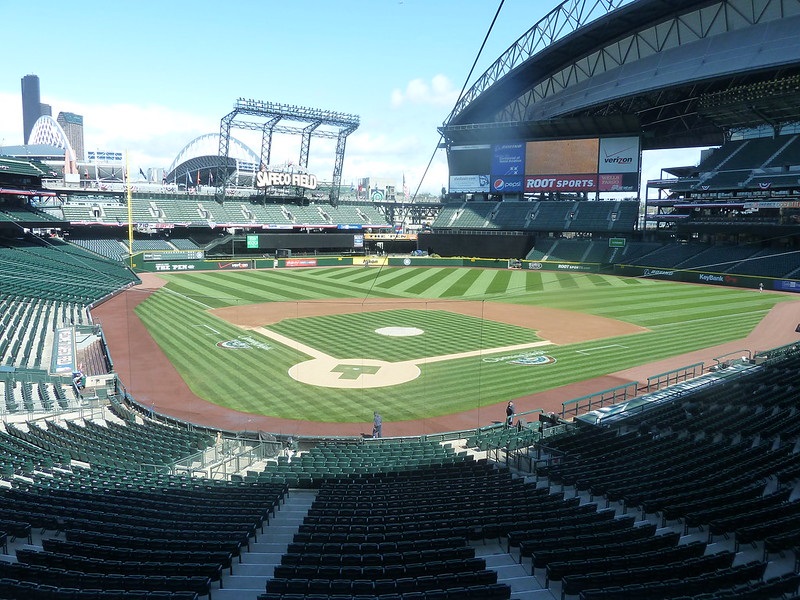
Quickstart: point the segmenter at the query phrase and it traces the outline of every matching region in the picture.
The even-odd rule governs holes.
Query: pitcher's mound
[[[383,327],[375,330],[376,334],[392,337],[405,337],[421,335],[425,332],[422,329],[414,327]]]

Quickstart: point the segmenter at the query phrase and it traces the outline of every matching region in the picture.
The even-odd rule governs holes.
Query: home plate
[[[295,365],[289,369],[288,374],[298,382],[322,387],[337,388],[362,388],[383,387],[401,384],[417,378],[420,374],[420,370],[416,365],[407,362],[393,363],[379,360],[358,358],[352,359],[337,359],[330,357],[312,359]]]
[[[384,327],[375,330],[375,333],[386,336],[395,337],[404,337],[415,336],[423,334],[424,330],[414,327]]]

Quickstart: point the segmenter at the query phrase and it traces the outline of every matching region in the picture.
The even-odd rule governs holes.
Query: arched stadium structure
[[[198,190],[122,190],[42,186],[47,170],[32,162],[0,156],[0,599],[231,600],[620,599],[665,598],[700,600],[798,598],[800,324],[795,174],[798,41],[799,4],[787,0],[574,2],[563,3],[508,50],[464,97],[443,127],[453,176],[449,197],[415,252],[386,256],[408,242],[373,205],[351,202],[302,206],[265,201],[242,188],[219,200]],[[467,342],[476,317],[483,337],[497,336],[503,352],[488,353],[502,373],[481,383],[464,370],[444,382],[443,389],[477,381],[480,393],[508,384],[522,368],[533,385],[570,358],[585,377],[602,368],[602,385],[581,396],[569,385],[518,399],[513,427],[503,426],[505,402],[481,405],[468,418],[446,413],[415,426],[386,418],[380,440],[368,435],[377,398],[389,405],[396,386],[352,388],[369,416],[340,435],[314,427],[318,414],[303,414],[275,429],[260,427],[259,415],[242,412],[216,426],[207,404],[170,405],[185,398],[174,381],[158,380],[169,345],[198,345],[201,367],[212,364],[202,341],[219,333],[229,364],[263,369],[263,396],[302,389],[267,375],[268,363],[303,354],[321,363],[358,334],[347,310],[336,313],[340,326],[321,351],[294,343],[287,325],[265,329],[263,312],[247,322],[247,306],[282,294],[297,317],[316,317],[324,293],[362,317],[370,301],[403,316],[435,298],[430,327],[445,313],[458,324],[436,339],[442,350]],[[602,185],[628,187],[633,159],[600,167],[620,141],[636,140],[636,150],[697,144],[719,146],[694,167],[669,168],[641,213],[633,189],[608,199]],[[544,347],[514,327],[511,301],[489,319],[485,310],[514,292],[554,331],[575,319],[572,336],[626,317],[641,331],[584,338]],[[424,347],[420,362],[396,355],[333,365],[338,380],[365,381],[391,361],[444,377],[446,360]],[[590,295],[602,299],[597,320],[576,322]],[[539,159],[543,148],[563,152],[567,173]],[[170,171],[201,168],[188,145]],[[609,351],[635,361],[623,372],[605,366]],[[675,357],[649,339],[666,339],[693,352]],[[380,349],[391,349],[395,334],[418,335],[406,322],[389,332]],[[591,182],[578,190],[540,184],[543,179]],[[726,338],[718,332],[736,324],[751,334]],[[271,353],[266,360],[247,359],[246,346]],[[193,385],[213,383],[220,373],[208,369]],[[235,397],[240,380],[230,377],[222,392]],[[664,351],[654,363],[634,362],[652,350]],[[213,312],[227,310],[244,333]],[[314,319],[294,319],[301,329]]]
[[[214,178],[219,162],[219,157],[217,153],[219,146],[219,133],[209,133],[197,137],[184,146],[166,171],[165,178],[167,183],[189,186],[214,186]],[[234,186],[241,187],[254,187],[254,176],[259,167],[260,159],[258,154],[241,141],[232,137],[231,146],[226,171]]]
[[[43,115],[36,120],[30,133],[28,144],[33,146],[40,145],[52,146],[63,150],[65,158],[65,163],[71,163],[73,167],[76,161],[76,155],[65,132],[58,122],[49,115]]]

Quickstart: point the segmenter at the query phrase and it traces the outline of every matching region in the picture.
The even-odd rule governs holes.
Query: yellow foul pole
[[[133,231],[132,208],[132,193],[130,181],[131,181],[129,169],[128,154],[126,150],[125,157],[125,173],[126,183],[128,227],[129,257],[129,266],[133,269]]]

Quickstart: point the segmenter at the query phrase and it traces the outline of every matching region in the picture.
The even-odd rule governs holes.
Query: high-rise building
[[[83,117],[74,113],[68,112],[60,112],[57,118],[57,122],[63,130],[70,144],[74,151],[77,160],[84,160],[84,142]]]
[[[41,103],[40,106],[40,116],[52,116],[52,109],[51,105],[43,103]]]
[[[39,79],[37,75],[30,74],[23,77],[21,81],[22,102],[23,114],[23,124],[24,136],[23,143],[27,144],[32,130],[35,123],[41,115],[41,108]]]

